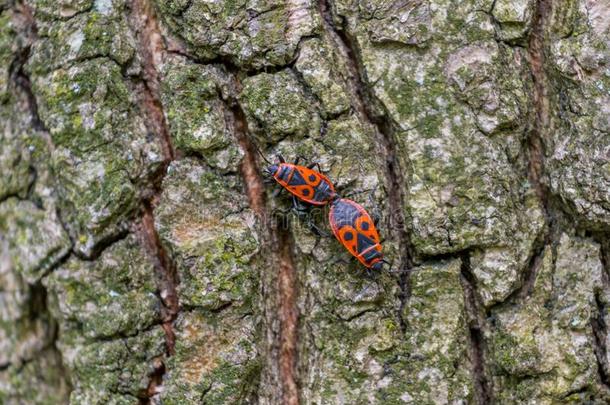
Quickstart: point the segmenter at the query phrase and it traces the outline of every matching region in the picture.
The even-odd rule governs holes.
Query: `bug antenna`
[[[264,161],[270,165],[274,164],[268,160],[261,151],[257,144],[254,142],[252,142],[252,144],[258,153],[263,159]]]
[[[389,268],[388,271],[389,274],[396,274],[401,275],[407,272],[409,270],[403,269],[392,269],[393,263],[394,265],[393,261],[391,262],[388,261],[384,259],[382,259],[381,262],[387,264]]]

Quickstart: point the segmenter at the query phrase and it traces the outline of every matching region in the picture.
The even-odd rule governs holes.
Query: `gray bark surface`
[[[549,404],[610,402],[610,27],[610,0],[238,0],[0,0],[0,404]],[[382,214],[379,228],[391,270],[369,276],[354,258],[334,239],[315,236],[303,216],[281,213],[292,206],[286,191],[275,198],[261,171],[276,154],[316,160],[341,193]],[[311,219],[319,228],[329,230],[325,210],[313,210]]]

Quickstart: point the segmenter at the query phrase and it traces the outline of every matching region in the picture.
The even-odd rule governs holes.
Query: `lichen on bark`
[[[0,0],[0,403],[15,404],[179,404],[212,403],[308,404],[607,403],[610,399],[610,123],[609,119],[610,5],[609,1],[491,0],[299,0],[279,1],[137,0]],[[278,154],[317,161],[341,193],[382,216],[379,225],[389,269],[370,275],[333,239],[313,234],[307,222],[328,230],[324,208],[296,216],[287,192],[276,195],[263,182],[262,168]]]

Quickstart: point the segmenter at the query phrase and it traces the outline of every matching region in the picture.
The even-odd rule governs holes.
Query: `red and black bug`
[[[351,200],[342,198],[337,194],[331,181],[320,172],[319,164],[313,163],[307,166],[298,166],[299,158],[292,164],[286,162],[282,157],[278,156],[279,163],[271,165],[265,169],[265,174],[273,179],[292,194],[294,206],[297,211],[303,211],[298,206],[295,198],[307,203],[318,206],[330,205],[329,219],[330,225],[335,236],[346,248],[354,256],[368,269],[381,270],[383,263],[387,263],[383,258],[382,249],[379,236],[375,222],[363,207]],[[310,221],[309,226],[319,235],[324,234]],[[319,171],[312,170],[317,165]]]
[[[375,270],[381,270],[383,263],[388,263],[383,259],[382,248],[380,242],[379,234],[375,226],[375,222],[362,206],[351,200],[343,198],[335,198],[330,205],[329,219],[330,225],[335,236],[347,249],[350,253],[358,259],[365,267]]]
[[[278,156],[279,163],[271,165],[265,169],[265,174],[271,177],[287,190],[300,200],[313,205],[320,206],[326,205],[336,197],[336,193],[333,185],[329,179],[319,171],[313,170],[316,165],[320,171],[319,164],[313,163],[307,166],[298,166],[299,158],[292,164],[285,161],[281,156]]]

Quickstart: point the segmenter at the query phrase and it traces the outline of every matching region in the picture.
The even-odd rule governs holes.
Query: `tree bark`
[[[214,2],[201,0],[0,0],[0,403],[5,404],[410,404],[608,403],[610,399],[610,314],[610,0],[547,0],[316,0]],[[379,229],[390,268],[370,274],[333,238],[320,237],[309,229],[308,222],[329,231],[326,208],[295,215],[288,192],[273,196],[262,170],[278,154],[317,161],[340,193],[381,214]]]

